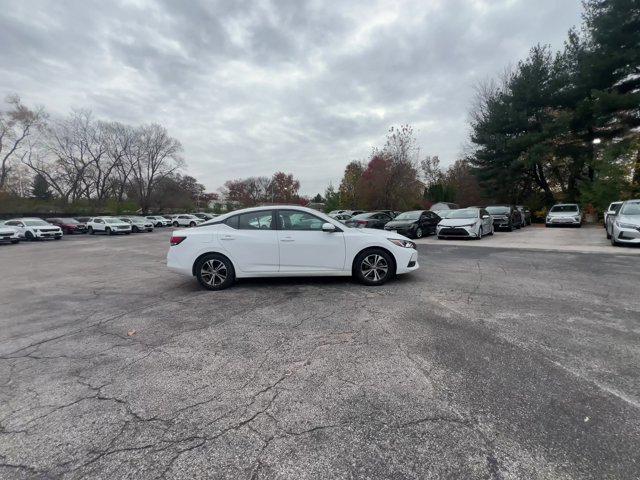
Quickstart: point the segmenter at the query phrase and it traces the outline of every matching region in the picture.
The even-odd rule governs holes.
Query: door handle
[[[294,239],[292,238],[285,238],[281,239],[281,242],[294,242]]]
[[[236,238],[230,235],[223,235],[221,238],[221,240],[233,240]]]

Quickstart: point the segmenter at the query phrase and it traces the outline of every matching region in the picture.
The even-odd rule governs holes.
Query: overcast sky
[[[560,48],[569,28],[580,23],[580,0],[529,0],[305,1],[300,0],[256,1],[226,0],[221,1],[169,0],[101,1],[4,0],[0,12],[0,94],[18,93],[28,105],[41,104],[54,114],[64,114],[72,108],[90,108],[97,117],[136,124],[159,122],[183,143],[188,172],[214,191],[228,179],[257,175],[269,175],[278,170],[295,173],[306,195],[322,191],[330,181],[338,184],[347,161],[366,158],[372,147],[382,145],[389,126],[410,123],[417,132],[422,153],[439,155],[445,165],[454,162],[468,138],[468,112],[476,82],[496,75],[525,56],[532,45],[542,42]]]

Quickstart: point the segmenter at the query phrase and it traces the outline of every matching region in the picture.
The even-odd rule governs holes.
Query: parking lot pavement
[[[164,265],[169,233],[163,231],[123,237],[75,237],[56,242],[0,246],[0,478],[304,478],[627,479],[640,477],[640,257],[476,247],[486,241],[419,245],[422,269],[380,287],[364,287],[346,279],[246,280],[223,292],[201,291],[193,280],[169,273]]]
[[[581,228],[556,227],[546,228],[542,225],[532,225],[513,232],[498,231],[494,236],[486,236],[474,246],[500,248],[508,248],[573,252],[640,255],[640,248],[634,245],[630,246],[614,247],[606,237],[606,233],[602,225],[586,225]],[[431,244],[445,242],[450,244],[465,245],[472,240],[438,239],[434,236],[430,236],[416,241],[420,244]]]

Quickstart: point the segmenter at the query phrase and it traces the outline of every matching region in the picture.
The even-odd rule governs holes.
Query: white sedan
[[[436,233],[439,239],[446,238],[468,238],[481,239],[484,235],[494,235],[493,217],[484,209],[472,207],[451,211],[448,215],[439,222],[436,228]]]
[[[383,230],[349,228],[331,217],[312,209],[296,206],[250,208],[222,215],[198,228],[173,232],[167,257],[167,265],[170,270],[189,276],[195,276],[203,287],[213,290],[219,290],[230,286],[236,278],[302,276],[354,276],[363,283],[369,285],[381,285],[397,274],[403,274],[419,269],[416,245],[404,236]]]

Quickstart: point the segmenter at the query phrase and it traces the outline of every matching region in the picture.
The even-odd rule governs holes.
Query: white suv
[[[162,216],[157,215],[159,216],[146,216],[146,219],[150,220],[154,225],[156,227],[163,227],[170,226],[172,221]]]
[[[97,232],[104,233],[109,235],[122,233],[127,234],[131,234],[131,225],[115,217],[103,216],[90,218],[87,224],[87,232],[92,235]]]
[[[175,227],[183,226],[184,227],[194,227],[199,224],[203,222],[204,220],[194,215],[188,214],[181,214],[179,215],[175,215],[172,219],[172,225]]]
[[[5,222],[5,225],[17,228],[19,236],[24,238],[27,240],[35,240],[49,238],[57,240],[61,239],[63,235],[62,229],[39,218],[21,218],[17,219],[12,219]]]
[[[13,226],[7,226],[0,222],[0,243],[5,242],[9,242],[15,244],[19,243],[20,239],[19,232],[17,228]]]
[[[121,220],[125,222],[130,224],[133,232],[135,233],[144,232],[142,231],[152,232],[154,228],[152,221],[146,218],[138,216],[129,216],[125,217],[120,217]]]

